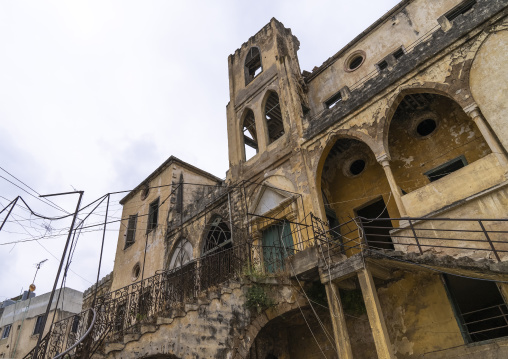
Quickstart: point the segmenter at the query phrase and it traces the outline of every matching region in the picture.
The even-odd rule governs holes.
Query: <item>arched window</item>
[[[264,111],[267,130],[269,139],[269,143],[273,142],[284,135],[284,127],[282,119],[282,115],[278,96],[276,92],[271,91],[269,96],[266,102]]]
[[[262,72],[262,68],[260,52],[257,47],[252,47],[249,51],[246,57],[245,62],[245,84],[248,84],[256,77]]]
[[[258,147],[257,134],[255,122],[254,114],[252,110],[248,109],[244,117],[243,122],[243,130],[242,128],[245,151],[245,160],[247,161],[258,153]]]
[[[185,239],[180,239],[176,245],[175,249],[170,262],[169,269],[179,268],[190,262],[193,258],[193,248],[191,243]]]
[[[216,217],[209,225],[209,229],[206,236],[205,243],[203,249],[203,254],[210,253],[220,248],[223,249],[231,247],[231,232],[227,224],[220,217]]]

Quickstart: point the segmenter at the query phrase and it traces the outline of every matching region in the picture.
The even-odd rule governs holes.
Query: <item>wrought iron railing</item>
[[[508,260],[508,219],[463,219],[441,218],[381,218],[369,219],[361,217],[357,217],[332,228],[325,222],[312,215],[312,225],[315,240],[324,250],[328,263],[336,261],[340,257],[364,251],[375,251],[382,252],[399,251],[403,253],[415,253],[422,254],[427,251],[431,251],[437,254],[448,255],[456,257],[467,256],[477,259],[484,258],[499,261]]]

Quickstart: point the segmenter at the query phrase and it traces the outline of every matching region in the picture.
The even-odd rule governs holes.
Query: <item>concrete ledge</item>
[[[123,340],[124,344],[125,344],[131,341],[135,341],[139,339],[141,335],[138,333],[134,333],[130,334],[125,334]]]
[[[324,284],[334,280],[341,280],[346,279],[354,275],[358,271],[365,267],[363,257],[361,253],[352,256],[338,263],[334,264],[328,269],[319,269],[320,277],[321,282]]]
[[[288,268],[290,268],[292,272],[291,275],[292,277],[296,276],[302,279],[309,279],[309,280],[318,276],[319,255],[317,247],[310,247],[302,251],[297,253],[287,259]]]
[[[124,349],[125,345],[122,343],[106,343],[104,352],[106,353],[104,354],[108,354],[115,351],[120,351]]]
[[[150,333],[152,333],[156,331],[157,329],[156,325],[150,324],[144,324],[142,325],[140,330],[141,334]]]

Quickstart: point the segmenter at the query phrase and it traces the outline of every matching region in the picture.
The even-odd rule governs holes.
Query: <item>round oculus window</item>
[[[366,164],[365,160],[361,159],[358,159],[354,161],[350,164],[349,171],[353,176],[356,176],[362,173],[364,170],[366,166]]]
[[[363,56],[359,55],[357,55],[351,60],[348,66],[350,70],[354,70],[358,68],[362,64],[364,59]]]
[[[418,123],[417,128],[416,126],[416,131],[419,136],[424,137],[428,136],[434,132],[437,127],[437,124],[435,120],[430,118],[427,118]]]
[[[132,280],[134,281],[139,278],[139,277],[141,270],[139,263],[138,263],[133,267],[132,274]]]

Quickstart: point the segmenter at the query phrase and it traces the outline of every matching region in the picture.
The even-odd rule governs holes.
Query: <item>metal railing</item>
[[[335,260],[340,256],[356,253],[362,251],[399,251],[405,253],[415,253],[422,254],[428,251],[432,251],[438,254],[448,255],[456,257],[467,256],[477,259],[485,258],[495,260],[499,262],[507,258],[508,248],[508,219],[498,219],[424,218],[379,218],[369,219],[361,217],[354,218],[333,228],[329,228],[329,224],[312,215],[312,224],[315,239],[318,244],[324,245],[331,261]],[[393,225],[399,223],[398,227]]]
[[[503,303],[464,313],[461,313],[463,321],[463,327],[470,338],[473,342],[491,339],[508,335],[508,309],[507,304]]]

